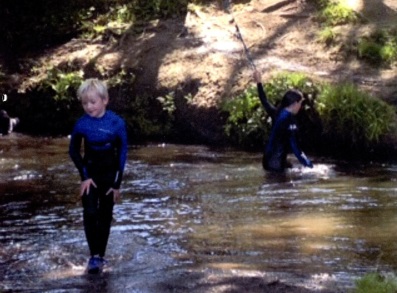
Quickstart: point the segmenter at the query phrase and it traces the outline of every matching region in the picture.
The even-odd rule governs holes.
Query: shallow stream
[[[253,275],[314,289],[338,286],[342,291],[352,287],[355,279],[366,273],[375,271],[394,272],[397,266],[396,242],[397,238],[397,164],[349,164],[314,157],[315,169],[309,170],[295,167],[283,176],[272,176],[262,171],[261,154],[199,146],[173,145],[152,145],[130,148],[122,189],[123,199],[114,209],[114,219],[106,256],[109,264],[99,281],[85,273],[88,256],[88,250],[83,230],[81,202],[78,196],[79,177],[67,154],[68,138],[51,139],[37,138],[13,134],[0,139],[0,291],[49,292],[154,292],[149,285],[155,277],[165,279],[175,271],[199,272],[203,275],[211,273],[229,273],[236,276]]]

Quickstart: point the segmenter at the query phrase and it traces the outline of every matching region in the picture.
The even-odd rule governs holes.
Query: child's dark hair
[[[283,97],[280,105],[280,109],[286,108],[296,102],[298,102],[303,99],[303,95],[300,91],[291,89],[286,92]]]

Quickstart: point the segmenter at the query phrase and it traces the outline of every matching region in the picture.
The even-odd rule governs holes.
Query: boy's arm
[[[293,128],[291,128],[288,130],[292,133],[290,133],[290,142],[291,148],[295,156],[297,157],[301,164],[302,164],[306,167],[312,168],[313,166],[312,162],[308,159],[304,153],[300,150],[297,143],[296,134],[296,126],[297,125],[293,124],[289,126]]]
[[[119,189],[121,184],[122,179],[126,161],[128,148],[127,138],[127,134],[125,124],[123,121],[122,125],[119,130],[118,137],[116,144],[118,159],[118,169],[115,178],[113,186],[113,189]]]
[[[83,137],[82,135],[77,133],[73,132],[71,136],[71,139],[69,147],[69,154],[71,158],[79,172],[82,181],[89,179],[88,173],[85,166],[84,167],[84,162],[80,152],[81,145]]]
[[[277,109],[272,105],[271,105],[267,99],[266,94],[264,90],[263,86],[261,82],[257,82],[257,87],[259,98],[268,115],[273,119],[276,113]]]

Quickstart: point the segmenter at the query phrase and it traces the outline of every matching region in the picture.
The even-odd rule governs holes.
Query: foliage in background
[[[34,52],[55,44],[62,42],[76,35],[79,25],[80,13],[91,6],[95,2],[94,0],[80,1],[64,1],[61,3],[57,1],[47,0],[39,0],[35,1],[23,0],[16,1],[8,0],[3,0],[1,4],[0,14],[0,18],[2,22],[0,26],[0,37],[2,41],[0,45],[0,52],[4,52],[8,56],[17,56],[29,52]]]
[[[95,6],[91,6],[85,13],[81,13],[81,19],[83,34],[86,38],[93,38],[110,34],[121,36],[127,29],[132,28],[137,31],[139,31],[139,25],[146,21],[148,21],[159,18],[165,18],[175,16],[179,16],[185,14],[187,10],[188,0],[180,0],[176,1],[164,0],[135,0],[133,1],[119,1],[114,5],[109,7],[106,11],[101,13]]]
[[[235,144],[245,147],[252,147],[261,143],[264,137],[269,131],[270,127],[270,123],[265,114],[259,100],[256,87],[250,87],[240,95],[230,100],[226,101],[222,107],[222,110],[228,113],[228,117],[224,127],[226,136]],[[273,97],[268,98],[273,102]]]
[[[344,24],[349,23],[355,23],[361,20],[360,19],[357,13],[347,5],[342,2],[334,0],[323,0],[314,2],[320,7],[318,15],[319,21],[323,24],[327,26],[332,26]]]
[[[169,116],[172,121],[174,118],[174,116],[173,116],[176,109],[175,103],[174,98],[175,100],[175,92],[171,92],[163,96],[161,96],[156,99],[161,103],[163,109]]]
[[[261,104],[258,96],[256,87],[250,87],[243,93],[235,98],[225,101],[222,108],[228,115],[225,125],[225,134],[233,142],[244,147],[255,148],[263,144],[263,140],[267,137],[270,132],[271,124],[271,120],[265,112]],[[301,90],[308,100],[312,101],[317,89],[311,80],[302,74],[298,73],[281,73],[264,85],[266,93],[268,99],[273,105],[277,105],[287,90],[293,88]],[[308,106],[302,111],[308,111]]]
[[[6,55],[8,60],[13,60],[18,57],[22,57],[28,53],[36,52],[66,41],[82,33],[92,38],[110,31],[116,34],[120,34],[137,21],[145,21],[154,19],[178,16],[186,14],[187,6],[190,1],[185,0],[73,0],[60,2],[51,0],[38,0],[34,1],[28,0],[1,0],[0,19],[2,23],[0,27],[0,52]]]
[[[98,13],[96,8],[93,6],[88,9],[80,14],[81,18],[81,22],[82,36],[88,39],[92,39],[106,34],[110,32],[117,35],[121,35],[127,28],[129,23],[133,23],[135,19],[128,4],[118,4],[113,7],[110,7],[109,10],[104,13]]]
[[[83,79],[83,71],[62,71],[56,68],[49,68],[47,75],[36,88],[31,90],[30,94],[21,99],[12,99],[18,100],[17,111],[13,110],[13,112],[17,112],[19,117],[23,117],[19,127],[28,133],[50,135],[63,135],[69,133],[74,122],[82,113],[80,104],[76,97],[76,92]]]
[[[40,86],[42,90],[52,89],[54,92],[53,98],[57,101],[71,101],[75,98],[77,90],[83,80],[83,71],[81,70],[70,72],[63,72],[56,68],[52,68],[48,70],[46,80],[45,78]]]
[[[318,32],[318,40],[322,43],[326,44],[328,46],[335,42],[337,35],[332,28],[333,27],[326,26]]]
[[[174,98],[174,92],[170,92],[164,96],[157,97],[146,95],[135,96],[131,87],[131,80],[135,77],[131,77],[117,83],[108,81],[109,89],[109,94],[114,97],[113,102],[109,106],[110,109],[115,109],[125,120],[127,125],[129,136],[134,143],[141,142],[147,140],[162,140],[173,136],[175,131],[174,126],[175,117],[174,116],[175,107]],[[128,72],[123,74],[129,76]]]
[[[300,122],[307,121],[303,127],[305,139],[323,143],[332,142],[333,146],[341,148],[354,150],[358,148],[364,150],[377,144],[380,140],[393,132],[396,120],[395,109],[383,101],[358,90],[354,85],[344,84],[340,85],[316,84],[302,74],[293,73],[280,75],[264,85],[268,98],[273,104],[281,99],[284,93],[290,88],[296,88],[303,92],[306,98],[305,105],[300,114]],[[270,126],[270,120],[264,112],[257,96],[257,91],[255,87],[251,87],[241,95],[225,102],[222,108],[228,115],[225,125],[225,134],[233,142],[245,147],[249,147],[261,145],[263,140],[269,135]],[[312,137],[312,133],[318,133],[315,127],[321,127],[322,131],[321,137]]]
[[[324,135],[343,145],[358,148],[368,147],[379,142],[380,139],[388,134],[394,125],[396,117],[394,108],[381,100],[373,97],[366,93],[358,90],[354,85],[347,84],[333,86],[329,85],[324,85],[318,97],[317,106],[324,128]]]
[[[125,120],[131,136],[135,138],[140,138],[144,137],[149,138],[157,135],[164,130],[162,124],[156,118],[153,112],[153,100],[149,97],[143,96],[141,97],[132,97],[130,102],[127,106],[124,112],[123,116]]]
[[[357,43],[353,47],[346,43],[343,47],[349,52],[355,54],[360,59],[367,61],[373,65],[381,66],[384,65],[389,65],[397,60],[397,26],[387,28],[375,29],[372,33],[367,36],[363,35],[357,35],[353,41],[349,39],[350,43]],[[364,21],[364,19],[352,9],[346,5],[343,1],[329,0],[311,0],[318,8],[318,20],[322,27],[318,34],[319,41],[328,45],[335,44],[337,36],[333,29],[336,26],[350,23],[353,24]]]
[[[358,57],[366,60],[376,65],[390,64],[397,60],[397,27],[389,29],[380,29],[375,31],[368,36],[364,36],[358,39],[357,51]]]
[[[131,0],[102,0],[103,5],[94,5],[80,12],[80,18],[81,28],[84,36],[91,39],[100,36],[107,36],[110,34],[120,36],[128,30],[140,33],[142,30],[142,26],[145,22],[161,18],[166,18],[182,16],[187,13],[189,3],[207,5],[214,2],[218,2],[218,0]],[[106,9],[103,8],[105,5]]]
[[[355,285],[354,293],[393,293],[397,292],[397,278],[394,276],[383,276],[378,273],[370,273],[357,280]]]
[[[150,15],[150,19],[153,19],[155,17],[161,17],[161,18],[174,16],[178,15],[185,14],[187,10],[187,6],[189,2],[188,0],[136,0],[135,10],[135,14],[139,14],[141,18],[148,18]]]
[[[199,0],[190,1],[184,0],[175,1],[163,0],[89,0],[85,1],[73,0],[60,4],[50,0],[29,1],[25,0],[17,1],[5,0],[0,15],[4,25],[0,27],[0,34],[7,45],[7,52],[12,54],[39,49],[38,45],[48,47],[82,32],[89,38],[103,37],[109,34],[120,36],[130,29],[139,30],[141,24],[157,18],[178,16],[186,13],[188,3],[219,5],[223,1]],[[320,88],[303,75],[297,74],[285,74],[278,76],[264,85],[270,101],[275,103],[281,99],[285,91],[291,87],[297,88],[306,94],[308,102],[302,112],[306,122],[311,120],[310,116],[316,111],[324,121],[324,134],[336,141],[338,135],[347,146],[352,138],[354,145],[375,143],[390,131],[395,112],[375,99],[347,89],[343,90],[329,86],[321,87],[321,98],[315,98]],[[39,88],[32,90],[31,97],[21,101],[20,115],[26,115],[25,125],[37,131],[45,129],[50,133],[56,133],[60,129],[65,130],[80,112],[80,104],[74,99],[76,87],[81,81],[84,74],[75,68],[57,69],[49,69],[48,75]],[[150,136],[171,133],[174,121],[175,99],[173,92],[159,98],[151,97],[136,97],[128,90],[133,85],[135,78],[122,70],[118,73],[108,73],[96,66],[94,60],[92,66],[98,77],[109,80],[110,89],[125,92],[124,115],[131,129],[138,135]],[[242,146],[249,147],[261,146],[270,129],[270,122],[263,110],[256,93],[256,88],[249,88],[238,97],[223,104],[223,110],[229,114],[225,127],[225,132],[232,141]],[[362,59],[380,63],[389,63],[396,60],[397,28],[377,31],[369,36],[358,38],[356,50],[358,56]],[[334,43],[337,37],[331,27],[344,23],[357,21],[357,15],[352,11],[329,0],[311,0],[320,5],[320,18],[326,24],[319,37],[326,43]],[[364,104],[371,109],[364,119],[359,117],[365,110]],[[350,136],[348,124],[353,125],[353,136]],[[337,95],[345,96],[343,101],[337,100]],[[6,66],[0,69],[6,73]],[[382,115],[370,115],[382,112]],[[362,101],[359,96],[365,96]],[[361,114],[354,113],[354,109]],[[356,103],[357,107],[350,105]]]

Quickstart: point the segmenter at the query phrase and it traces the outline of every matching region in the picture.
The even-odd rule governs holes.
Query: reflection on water
[[[0,209],[0,290],[69,291],[100,290],[104,292],[136,292],[137,284],[165,271],[183,267],[200,270],[214,269],[269,273],[293,284],[309,282],[324,283],[324,279],[331,280],[343,287],[351,287],[357,277],[374,270],[391,271],[396,270],[395,238],[397,228],[396,177],[397,167],[392,165],[385,166],[369,165],[346,169],[340,162],[318,162],[314,169],[294,168],[283,175],[265,174],[261,168],[261,154],[196,146],[155,145],[130,149],[123,187],[123,201],[115,207],[113,225],[108,247],[107,256],[110,264],[99,281],[85,273],[88,250],[84,237],[80,201],[77,195],[79,179],[67,153],[68,140],[64,138],[56,139],[34,138],[16,135],[1,138],[0,145]]]

